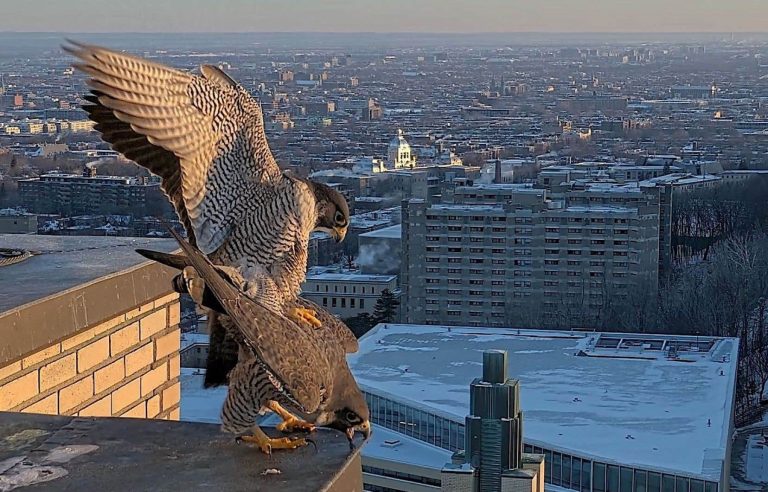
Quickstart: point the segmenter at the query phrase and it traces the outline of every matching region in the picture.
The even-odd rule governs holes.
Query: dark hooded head
[[[349,208],[346,200],[343,195],[336,190],[322,183],[310,182],[311,187],[315,195],[317,212],[317,223],[314,230],[324,231],[328,233],[338,242],[342,241],[346,234],[349,223]]]
[[[367,441],[371,434],[370,413],[363,394],[357,385],[351,372],[345,362],[343,369],[337,371],[332,390],[328,399],[311,419],[318,426],[332,428],[344,432],[352,445],[355,432],[360,432]]]

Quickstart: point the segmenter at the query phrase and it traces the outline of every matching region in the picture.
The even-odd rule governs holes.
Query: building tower
[[[388,156],[387,163],[389,168],[394,169],[413,168],[415,165],[415,159],[412,155],[410,146],[403,136],[402,130],[398,128],[397,134],[390,142],[388,148]]]
[[[491,350],[483,353],[483,375],[470,384],[470,414],[465,419],[466,437],[465,451],[456,453],[453,458],[453,463],[444,467],[441,477],[443,485],[442,490],[453,492],[475,491],[480,492],[499,492],[509,490],[532,492],[544,492],[544,456],[523,453],[523,417],[520,405],[520,385],[518,380],[507,378],[507,351]]]

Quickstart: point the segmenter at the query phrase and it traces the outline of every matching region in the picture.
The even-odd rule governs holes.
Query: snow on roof
[[[738,339],[636,334],[607,334],[580,332],[380,324],[360,340],[360,350],[348,359],[360,386],[367,391],[408,403],[462,423],[469,407],[469,383],[482,372],[482,352],[489,349],[503,349],[509,352],[509,376],[521,380],[526,442],[606,461],[696,475],[719,480],[719,473],[711,465],[713,456],[724,459],[732,410],[738,346]],[[679,350],[679,360],[670,360],[660,348],[672,345],[694,345],[695,339],[700,350]],[[618,348],[618,339],[628,336],[637,341]],[[607,343],[611,348],[595,348]],[[576,356],[581,350],[588,356]]]
[[[183,350],[188,347],[193,345],[200,344],[209,344],[209,335],[206,333],[184,332],[180,335],[181,343],[181,349]]]
[[[372,238],[392,238],[394,239],[402,237],[402,228],[401,224],[397,224],[392,226],[364,233],[359,235],[359,237]]]
[[[371,274],[347,273],[325,272],[315,272],[309,271],[306,277],[306,281],[320,281],[331,282],[354,283],[366,282],[367,283],[387,283],[396,279],[396,275],[381,275]]]
[[[187,421],[213,423],[220,423],[220,412],[227,393],[227,387],[223,386],[207,389],[203,388],[205,369],[181,368],[180,380],[181,384],[181,400],[180,405],[181,421]]]
[[[430,207],[432,211],[465,212],[474,212],[478,213],[487,212],[503,212],[503,207],[494,205],[488,205],[470,204],[466,205],[448,204],[435,204]]]
[[[628,207],[614,206],[607,206],[599,205],[597,206],[569,206],[563,210],[564,212],[581,213],[598,213],[602,214],[607,213],[637,213],[637,209]]]
[[[399,462],[441,470],[445,464],[451,462],[452,452],[380,426],[374,425],[369,441],[364,446],[361,451],[364,458],[374,458],[389,461]],[[396,446],[386,445],[384,441],[400,441]]]

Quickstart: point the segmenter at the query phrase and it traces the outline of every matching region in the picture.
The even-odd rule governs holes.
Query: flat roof
[[[362,448],[362,458],[374,458],[394,462],[398,462],[440,470],[451,461],[452,452],[447,450],[377,425],[373,425],[373,431],[368,441]]]
[[[738,339],[660,335],[631,334],[380,324],[361,339],[359,353],[349,355],[349,362],[359,384],[367,391],[411,404],[463,423],[469,407],[469,383],[482,373],[482,351],[502,348],[509,352],[509,376],[521,380],[526,442],[608,462],[684,473],[719,480],[729,434],[738,349]],[[679,355],[677,360],[668,359],[664,349],[674,345]]]
[[[387,238],[398,239],[402,237],[402,224],[398,224],[392,226],[364,233],[359,235],[359,237],[372,238]]]
[[[22,249],[33,252],[33,256],[22,262],[0,268],[0,313],[24,304],[148,261],[133,250],[142,248],[168,252],[178,250],[178,244],[172,239],[94,236],[65,236],[0,234],[0,248]]]
[[[315,273],[310,270],[306,276],[306,281],[321,281],[330,282],[353,283],[383,283],[390,282],[396,279],[396,275],[367,274],[363,274],[352,272],[348,273],[320,272]],[[306,293],[311,294],[311,292]]]

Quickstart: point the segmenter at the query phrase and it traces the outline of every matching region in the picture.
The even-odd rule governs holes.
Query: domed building
[[[396,169],[411,168],[415,167],[416,161],[415,156],[412,155],[410,146],[403,136],[402,130],[398,128],[397,135],[389,142],[388,150],[387,165],[388,169]]]

